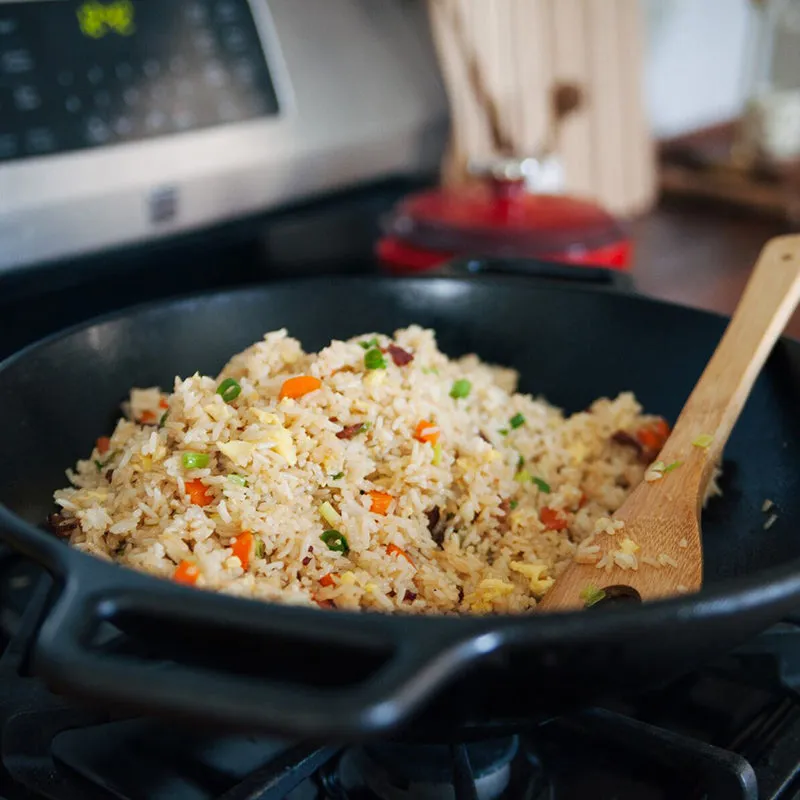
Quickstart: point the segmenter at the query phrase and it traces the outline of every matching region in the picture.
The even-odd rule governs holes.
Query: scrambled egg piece
[[[259,409],[253,409],[254,413],[263,424],[268,426],[262,438],[263,441],[272,445],[274,450],[286,461],[289,466],[294,466],[297,462],[297,455],[295,446],[290,432],[281,425],[277,416]]]
[[[250,461],[254,450],[257,444],[253,443],[240,441],[232,441],[227,443],[219,442],[216,443],[217,448],[226,456],[239,466],[246,467]]]
[[[623,553],[629,555],[633,555],[640,549],[638,545],[632,540],[628,537],[627,537],[621,541],[619,545],[619,550]]]
[[[579,464],[583,462],[589,453],[589,450],[583,442],[577,441],[567,448],[567,449],[571,456],[574,463]]]
[[[492,610],[494,601],[510,594],[514,591],[514,585],[498,579],[484,579],[479,584],[475,591],[467,598],[470,609],[475,612],[489,612]]]
[[[546,564],[529,564],[521,562],[510,562],[510,569],[523,575],[529,579],[531,592],[538,596],[542,595],[553,585],[554,579],[545,575],[547,568]]]
[[[385,370],[373,370],[364,377],[364,384],[374,387],[383,383],[386,377],[386,373]]]
[[[233,416],[233,411],[220,397],[219,402],[213,402],[205,406],[203,410],[216,422],[222,422],[226,421]]]

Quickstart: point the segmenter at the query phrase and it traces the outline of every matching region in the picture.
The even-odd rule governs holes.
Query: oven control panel
[[[73,270],[81,256],[146,243],[216,226],[394,175],[434,175],[448,134],[448,110],[425,3],[400,0],[7,0],[0,0],[0,295],[9,273],[48,264]]]
[[[0,3],[0,162],[129,142],[273,115],[279,111],[276,94],[249,0],[28,0]]]

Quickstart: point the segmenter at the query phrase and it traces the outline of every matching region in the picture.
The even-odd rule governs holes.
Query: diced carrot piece
[[[649,450],[657,452],[661,450],[670,434],[670,428],[664,419],[659,419],[645,426],[637,431],[636,436],[637,440],[645,447]]]
[[[208,493],[207,488],[200,479],[185,482],[186,494],[189,496],[191,503],[200,506],[206,506],[213,502],[213,497]]]
[[[414,562],[408,554],[401,548],[394,544],[389,544],[386,549],[387,554],[392,555],[396,555],[402,557],[407,560],[410,565],[415,566]]]
[[[439,439],[440,433],[440,428],[433,423],[426,420],[421,420],[415,428],[414,438],[421,442],[435,445]]]
[[[185,560],[178,565],[173,574],[173,578],[176,582],[188,585],[194,585],[197,581],[201,572],[195,563]]]
[[[329,587],[335,585],[335,581],[333,575],[329,573],[320,578],[320,585],[324,587]]]
[[[159,402],[159,407],[162,409],[167,409],[169,408],[169,404],[166,398],[162,397]]]
[[[322,387],[322,382],[317,377],[301,375],[286,380],[282,386],[279,395],[279,399],[290,398],[297,399],[313,391],[317,390]]]
[[[540,514],[540,519],[545,526],[545,529],[559,531],[568,527],[568,520],[557,510],[546,507],[541,509]]]
[[[106,453],[110,447],[110,438],[105,436],[97,438],[96,445],[98,451],[101,455]]]
[[[143,424],[153,424],[156,420],[156,416],[154,412],[150,410],[146,410],[141,413],[140,422]]]
[[[254,541],[253,534],[249,531],[245,530],[231,540],[230,544],[233,551],[233,555],[240,559],[243,569],[247,570],[249,563]]]
[[[376,491],[370,491],[369,495],[371,499],[371,503],[370,510],[374,513],[382,515],[386,515],[393,499],[391,495]]]

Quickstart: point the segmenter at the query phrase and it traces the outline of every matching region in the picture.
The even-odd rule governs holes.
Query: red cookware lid
[[[387,224],[386,233],[418,248],[439,251],[508,257],[519,257],[599,248],[624,239],[624,234],[612,216],[591,202],[559,195],[530,193],[522,180],[490,178],[453,189],[435,189],[411,195],[396,206]]]

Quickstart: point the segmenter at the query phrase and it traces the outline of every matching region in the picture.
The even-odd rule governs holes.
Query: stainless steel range
[[[430,172],[438,165],[446,128],[446,104],[428,28],[424,4],[399,0],[103,0],[0,0],[0,273],[129,244],[159,240],[381,178]]]

